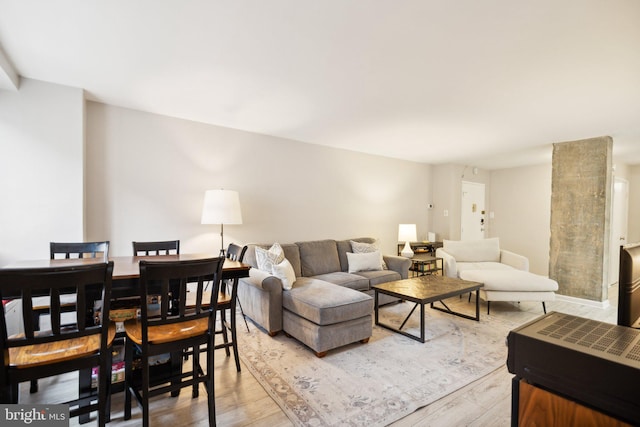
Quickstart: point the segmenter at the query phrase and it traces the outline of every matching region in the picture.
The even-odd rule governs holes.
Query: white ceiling
[[[13,69],[21,76],[85,89],[89,100],[306,142],[435,164],[458,163],[493,169],[536,163],[550,159],[552,143],[606,135],[613,136],[616,161],[640,165],[640,0],[157,0],[0,0],[0,47]],[[10,88],[6,65],[0,75],[0,85]]]

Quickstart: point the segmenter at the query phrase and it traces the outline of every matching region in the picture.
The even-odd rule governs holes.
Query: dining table
[[[216,257],[210,254],[202,253],[189,253],[185,254],[176,254],[149,256],[116,256],[107,258],[115,263],[112,276],[112,298],[118,298],[139,295],[138,285],[140,273],[139,264],[140,260],[161,261],[181,261]],[[71,258],[69,259],[53,259],[23,260],[14,262],[4,267],[9,269],[16,268],[43,268],[70,265],[80,265],[100,262],[104,262],[102,258]],[[226,258],[223,265],[222,276],[223,280],[240,278],[249,276],[250,265]]]
[[[113,261],[114,265],[112,276],[112,300],[139,296],[139,281],[140,275],[139,264],[140,260],[159,261],[182,261],[217,257],[217,255],[202,253],[188,253],[184,254],[176,254],[145,256],[120,256],[108,257],[109,261]],[[4,269],[31,268],[44,268],[74,265],[83,265],[104,262],[104,258],[70,258],[68,259],[45,259],[16,261],[2,268]],[[225,258],[222,271],[222,280],[231,280],[244,277],[248,277],[251,266],[242,262]],[[91,377],[90,372],[81,372],[79,377],[80,385],[79,395],[88,398],[91,394]],[[181,358],[171,356],[170,370],[181,370]],[[80,417],[80,423],[85,423],[89,421],[89,414],[85,414]],[[18,294],[13,297],[20,298]]]

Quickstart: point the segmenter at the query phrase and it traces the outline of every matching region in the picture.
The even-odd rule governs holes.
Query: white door
[[[467,182],[463,180],[462,186],[461,219],[461,240],[479,240],[485,238],[485,207],[484,203],[485,197],[485,185],[481,183]]]
[[[626,244],[628,212],[628,181],[615,176],[614,185],[611,220],[609,271],[609,284],[610,286],[618,282],[619,270],[619,257],[620,245]]]

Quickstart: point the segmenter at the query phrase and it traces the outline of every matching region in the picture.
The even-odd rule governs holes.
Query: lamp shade
[[[234,191],[220,189],[218,190],[209,190],[205,192],[201,221],[202,224],[242,224],[242,216],[238,192]]]
[[[399,224],[398,235],[398,241],[403,242],[413,242],[417,241],[417,237],[416,224]]]

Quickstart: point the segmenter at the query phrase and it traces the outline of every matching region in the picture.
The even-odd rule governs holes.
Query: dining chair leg
[[[207,367],[206,365],[208,379],[206,383],[207,389],[207,395],[209,422],[210,426],[216,426],[215,407],[214,377],[214,356],[215,352],[214,345],[214,340],[212,336],[207,347]]]
[[[142,357],[142,381],[141,400],[143,424],[143,427],[149,427],[149,390],[150,386],[149,357]]]
[[[132,375],[133,347],[130,339],[125,339],[125,379],[124,390],[125,394],[124,417],[125,420],[129,420],[131,417],[131,392],[130,388],[132,385]]]
[[[236,319],[237,317],[235,304],[231,305],[230,313],[231,319],[230,318],[231,331],[232,345],[234,356],[237,372],[241,372],[238,350],[237,342]]]
[[[110,384],[111,372],[110,368],[111,362],[111,357],[108,357],[107,360],[101,362],[99,369],[100,377],[101,377],[98,382],[98,427],[104,427],[110,419]]]
[[[183,349],[183,352],[177,352],[171,353],[170,358],[170,362],[171,376],[174,378],[171,382],[172,386],[180,383],[179,377],[182,373],[183,361],[183,356],[186,352],[188,357],[188,349]],[[180,393],[180,389],[178,389],[171,391],[171,397],[178,397]],[[196,357],[194,353],[191,357]]]
[[[200,364],[199,360],[200,356],[200,346],[193,346],[192,363],[192,377],[193,379],[197,378],[200,371]],[[199,383],[196,381],[194,381],[192,391],[192,397],[195,398],[199,397]]]
[[[39,332],[40,328],[40,313],[34,313],[33,318],[34,326],[34,330]],[[31,380],[30,385],[30,394],[33,394],[38,392],[38,380]]]
[[[220,317],[221,329],[223,337],[223,341],[225,345],[225,352],[227,357],[231,356],[230,355],[230,352],[228,344],[229,342],[227,330],[226,312],[227,310],[226,309],[222,309],[221,311],[220,309]]]

